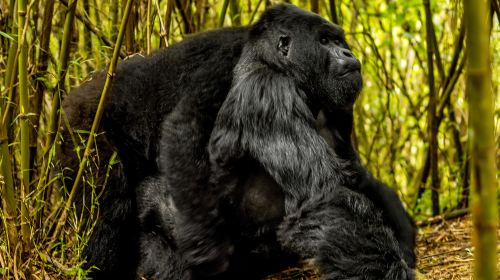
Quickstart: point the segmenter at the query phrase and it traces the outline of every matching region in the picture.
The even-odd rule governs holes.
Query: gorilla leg
[[[213,122],[210,116],[216,115],[209,111],[214,109],[213,104],[200,105],[198,100],[187,95],[166,118],[163,125],[163,134],[161,144],[161,163],[170,193],[177,211],[175,221],[175,228],[179,250],[195,275],[207,275],[216,274],[223,271],[227,268],[227,259],[231,249],[224,226],[224,218],[217,208],[225,186],[209,183],[210,169],[206,147]]]
[[[139,242],[139,263],[136,276],[154,280],[174,280],[189,279],[184,263],[181,257],[177,251],[177,246],[174,237],[174,221],[175,209],[164,183],[160,178],[152,177],[147,177],[138,187],[136,193],[139,212],[140,229]]]
[[[414,273],[404,260],[403,254],[391,230],[383,225],[381,214],[370,201],[360,194],[353,192],[346,188],[339,186],[334,192],[315,197],[305,202],[297,212],[287,216],[278,231],[278,237],[286,249],[300,254],[302,258],[313,258],[325,279],[331,280],[358,279],[376,280],[380,279],[395,280],[407,280],[414,279]]]
[[[133,279],[137,260],[138,245],[137,247],[138,233],[138,224],[135,207],[135,202],[130,198],[134,196],[128,192],[127,187],[108,196],[102,201],[100,206],[101,212],[91,236],[83,253],[89,264],[97,266],[97,270],[92,271],[91,276],[94,279]],[[110,188],[114,187],[112,184],[105,187]],[[127,185],[125,184],[120,186],[121,188]],[[106,250],[101,249],[106,247]]]

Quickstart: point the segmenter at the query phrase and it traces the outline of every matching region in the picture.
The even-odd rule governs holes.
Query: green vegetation
[[[499,88],[500,78],[500,1],[418,0],[363,0],[343,1],[296,0],[285,1],[316,12],[345,28],[348,43],[363,65],[364,89],[355,107],[355,128],[353,140],[362,160],[377,177],[394,187],[415,219],[424,222],[435,215],[467,212],[471,195],[476,228],[477,279],[494,279],[496,233],[499,201],[498,178],[500,130]],[[109,1],[87,0],[0,0],[0,220],[0,278],[25,279],[43,279],[85,278],[86,271],[82,270],[80,255],[94,224],[94,219],[84,219],[73,204],[76,191],[70,195],[61,192],[60,175],[50,171],[54,163],[55,144],[59,141],[73,141],[59,137],[58,129],[66,125],[64,113],[59,110],[61,100],[92,72],[109,67],[110,79],[117,59],[136,53],[146,54],[179,41],[190,33],[221,27],[252,24],[267,6],[281,1],[259,0],[163,0]],[[93,132],[83,131],[77,137],[83,137],[81,169],[91,166],[91,153]],[[97,215],[99,193],[93,193],[89,210]],[[85,177],[85,187],[92,187],[92,178]],[[100,110],[95,121],[98,126]],[[131,2],[129,17],[127,6]]]

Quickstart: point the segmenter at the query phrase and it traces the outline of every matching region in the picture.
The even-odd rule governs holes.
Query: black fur
[[[173,146],[179,152],[176,160],[181,168],[189,166],[184,173],[179,173],[179,179],[188,183],[207,180],[210,172],[209,167],[204,165],[203,147],[207,145],[217,112],[229,90],[232,78],[232,70],[237,62],[247,33],[247,29],[223,29],[196,35],[166,49],[161,50],[149,57],[136,56],[119,64],[110,95],[96,140],[96,149],[86,175],[80,197],[87,197],[91,189],[88,179],[97,178],[95,185],[96,193],[104,193],[100,200],[100,211],[97,223],[84,253],[89,266],[97,266],[98,270],[91,275],[96,279],[130,279],[135,277],[139,248],[138,243],[139,227],[135,202],[135,190],[144,178],[158,173],[158,154],[161,123],[167,117],[179,125],[179,131],[172,135],[185,133],[186,142],[179,138]],[[86,134],[79,137],[78,133],[90,130],[105,79],[105,72],[99,72],[70,93],[63,102],[63,108],[72,129],[63,129],[58,155],[60,160],[60,166],[64,167],[63,184],[70,187],[79,163],[75,148],[79,146],[80,157]],[[114,152],[117,152],[116,163],[110,168],[109,176],[106,175],[108,164]],[[199,119],[198,127],[186,125],[190,119]],[[83,199],[79,201],[84,212],[89,202]],[[191,108],[193,102],[201,105]],[[192,170],[193,174],[185,173]]]
[[[285,205],[285,222],[280,227],[278,238],[285,250],[296,254],[303,258],[315,258],[326,279],[341,279],[361,277],[368,279],[413,279],[413,273],[407,263],[393,232],[384,225],[381,214],[365,197],[344,187],[350,185],[359,189],[373,187],[374,181],[358,175],[352,171],[357,171],[354,153],[345,152],[346,160],[339,158],[318,133],[314,116],[307,104],[307,100],[316,98],[324,89],[320,88],[303,87],[300,78],[307,75],[299,68],[286,66],[286,62],[268,60],[267,36],[274,31],[266,30],[262,33],[253,34],[243,51],[242,57],[235,69],[233,86],[219,112],[209,145],[214,185],[218,187],[217,194],[223,194],[234,189],[239,178],[238,162],[249,157],[258,162],[283,189]],[[359,85],[355,77],[338,78],[337,73],[328,72],[330,80],[340,87],[328,87],[330,94],[337,96],[327,100],[337,100],[338,96],[356,96]],[[321,104],[327,111],[332,107],[345,106],[347,102],[336,102],[332,104]],[[334,148],[340,148],[342,143],[336,144],[334,130],[330,139]],[[289,51],[309,53],[308,49],[295,49],[291,47]]]
[[[395,191],[383,183],[374,178],[362,165],[352,145],[351,136],[353,125],[353,115],[352,106],[341,107],[334,110],[323,110],[318,118],[317,123],[320,133],[333,149],[335,153],[341,158],[351,162],[350,167],[354,169],[355,176],[351,177],[351,182],[349,188],[364,195],[371,200],[375,207],[381,210],[384,224],[393,230],[394,234],[400,245],[405,260],[409,267],[415,268],[416,262],[415,251],[414,253],[416,233],[415,226],[409,215],[405,210],[400,200]]]
[[[96,265],[99,269],[93,276],[98,279],[130,279],[135,277],[137,264],[139,273],[160,279],[199,278],[225,271],[220,277],[236,272],[253,277],[252,263],[273,270],[290,263],[298,256],[294,250],[281,250],[278,239],[286,245],[287,235],[276,236],[276,228],[284,215],[292,217],[307,207],[315,207],[310,201],[337,191],[340,184],[359,190],[381,208],[384,224],[394,230],[401,247],[413,248],[413,228],[394,192],[378,189],[382,185],[368,176],[352,154],[338,140],[337,134],[342,134],[342,140],[348,139],[352,128],[352,110],[344,125],[340,117],[336,124],[335,113],[354,102],[361,85],[359,70],[347,73],[335,59],[352,57],[346,45],[325,48],[318,43],[321,36],[343,38],[341,29],[316,16],[289,5],[281,5],[267,11],[254,27],[225,29],[199,34],[146,58],[135,57],[119,65],[101,127],[92,168],[98,174],[86,174],[86,178],[97,177],[97,191],[106,182],[99,219],[84,254],[90,265]],[[65,99],[63,106],[71,126],[78,131],[90,130],[105,76],[102,71],[75,90]],[[68,130],[64,130],[60,151],[61,165],[76,171],[79,162],[73,148],[81,142]],[[319,109],[323,110],[329,123],[325,126],[334,139],[331,143],[318,135],[314,117]],[[257,203],[261,200],[279,203],[272,211]],[[327,195],[324,212],[338,211],[327,207],[336,201]],[[108,169],[108,162],[116,150],[118,162]],[[259,90],[263,97],[249,99],[252,89]],[[65,184],[70,186],[73,175],[67,173]],[[314,223],[324,220],[313,215],[308,220]],[[319,252],[332,252],[325,244]],[[324,237],[336,232],[330,226]],[[325,263],[324,271],[329,273],[331,267]],[[349,220],[357,221],[355,215],[348,215]],[[383,234],[379,240],[390,240]],[[381,224],[376,224],[376,228],[386,228]],[[244,136],[233,134],[239,130]],[[219,121],[214,130],[216,117]]]
[[[406,261],[403,253],[391,229],[383,225],[382,214],[367,198],[360,194],[339,186],[332,192],[315,197],[305,202],[297,212],[286,217],[279,230],[280,242],[289,250],[300,253],[301,258],[313,258],[320,269],[323,278],[332,280],[355,279],[375,280],[380,279],[405,280],[414,279],[414,273]]]

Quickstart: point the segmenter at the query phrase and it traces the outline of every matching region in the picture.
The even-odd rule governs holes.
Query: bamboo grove
[[[415,219],[423,224],[431,217],[444,217],[468,213],[471,201],[477,227],[478,267],[489,266],[487,270],[477,269],[477,279],[495,279],[487,271],[494,271],[499,192],[497,179],[500,154],[499,98],[500,72],[500,1],[420,0],[353,0],[297,0],[289,2],[322,15],[345,29],[348,42],[363,65],[364,89],[355,107],[355,131],[352,139],[362,160],[374,175],[394,187]],[[110,83],[117,60],[133,55],[146,55],[158,48],[164,48],[193,33],[226,26],[251,25],[265,8],[280,1],[256,0],[0,0],[0,212],[0,276],[18,279],[33,278],[86,278],[79,257],[94,224],[93,220],[85,220],[73,206],[75,192],[63,194],[58,173],[51,172],[58,141],[63,141],[58,133],[60,127],[66,125],[64,113],[60,109],[61,100],[91,73],[101,69],[108,69]],[[92,164],[94,130],[87,133],[80,171]],[[100,194],[96,193],[90,206],[97,215],[99,210],[98,199]],[[101,112],[97,111],[94,125],[98,126]],[[92,178],[79,178],[88,184],[92,186]],[[494,247],[489,251],[481,248]]]

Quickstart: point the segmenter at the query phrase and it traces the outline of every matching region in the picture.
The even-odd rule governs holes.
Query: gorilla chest
[[[238,221],[244,227],[254,227],[261,228],[270,226],[273,227],[280,223],[285,214],[284,205],[284,194],[281,188],[270,175],[266,173],[264,169],[255,163],[250,163],[245,165],[241,172],[237,185],[233,192],[229,195],[230,207],[233,213],[235,221]]]

